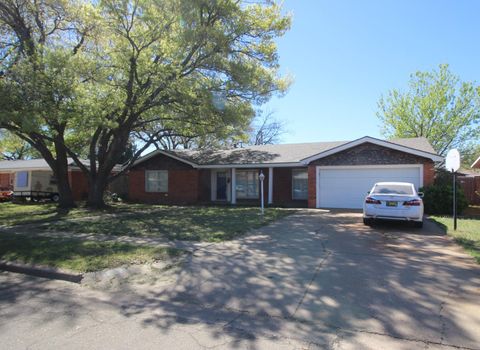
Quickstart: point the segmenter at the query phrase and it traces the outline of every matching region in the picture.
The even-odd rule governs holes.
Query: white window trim
[[[156,170],[150,169],[152,170],[145,170],[145,187],[144,189],[146,193],[168,193],[169,189],[169,177],[168,170]],[[166,191],[156,191],[148,190],[147,186],[148,178],[148,173],[152,173],[150,172],[161,172],[166,173],[167,177]]]
[[[24,190],[29,190],[31,186],[31,180],[32,182],[31,176],[32,178],[32,172],[28,170],[22,170],[15,172],[14,181],[14,189],[21,191]],[[26,186],[18,186],[18,174],[23,172],[27,173],[27,182]]]
[[[308,200],[308,168],[296,168],[291,170],[291,194],[292,200],[304,201]],[[306,172],[307,174],[307,180],[306,178],[307,184],[307,196],[304,198],[294,198],[294,172]]]
[[[245,200],[252,200],[259,199],[260,197],[260,186],[258,176],[258,167],[257,169],[247,170],[237,170],[236,173],[236,181],[235,185],[236,199]],[[238,186],[238,175],[244,173],[250,173],[248,172],[254,173],[256,174],[257,188],[257,192],[255,197],[248,197],[250,196],[243,197],[239,197],[236,187]]]

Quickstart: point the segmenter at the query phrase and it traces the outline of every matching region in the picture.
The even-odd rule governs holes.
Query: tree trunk
[[[73,197],[69,180],[68,167],[68,160],[66,151],[64,145],[63,134],[59,134],[55,142],[56,160],[50,165],[54,171],[54,174],[57,180],[57,184],[59,195],[59,207],[67,209],[76,207]]]
[[[105,207],[104,195],[107,188],[107,177],[99,175],[94,177],[89,175],[89,187],[88,198],[86,206],[93,209],[99,209]]]
[[[67,209],[76,207],[73,197],[69,180],[68,167],[68,162],[66,154],[61,154],[56,160],[53,168],[54,174],[57,180],[57,185],[59,196],[59,202],[58,204],[60,208],[64,208]]]
[[[76,207],[71,189],[68,178],[68,171],[66,175],[67,176],[56,176],[57,180],[57,184],[59,196],[59,202],[58,204],[60,208],[68,209]]]

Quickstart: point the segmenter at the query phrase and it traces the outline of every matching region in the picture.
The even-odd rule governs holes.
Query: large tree
[[[417,72],[411,75],[408,90],[402,91],[395,89],[391,90],[386,96],[382,96],[379,101],[377,115],[381,120],[383,133],[387,138],[404,137],[426,137],[440,155],[444,155],[452,148],[457,148],[461,150],[467,150],[479,143],[480,130],[479,126],[480,118],[480,112],[479,89],[471,82],[463,82],[455,75],[450,72],[448,65],[442,64],[437,70],[426,72]]]
[[[0,86],[3,110],[0,114],[0,127],[10,130],[37,148],[63,182],[67,156],[71,156],[89,179],[88,205],[92,207],[104,206],[103,194],[107,185],[114,177],[112,170],[121,159],[134,133],[154,123],[167,126],[155,130],[125,166],[125,170],[172,123],[198,129],[213,125],[236,125],[239,120],[252,117],[253,104],[264,103],[273,93],[286,91],[288,80],[278,76],[278,58],[274,40],[289,28],[290,18],[282,15],[280,7],[273,1],[246,2],[230,0],[111,0],[86,2],[70,0],[59,1],[7,0],[0,4],[0,34],[4,45],[1,52],[10,56],[8,63],[1,66],[4,73]],[[81,163],[80,155],[71,145],[76,143],[85,144],[90,164]],[[64,207],[72,204],[69,189],[59,185]]]

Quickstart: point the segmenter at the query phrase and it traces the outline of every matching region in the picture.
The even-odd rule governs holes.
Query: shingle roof
[[[429,153],[435,154],[436,155],[437,153],[429,142],[425,137],[419,137],[415,138],[399,138],[388,140],[390,142],[400,145],[419,150]]]
[[[0,171],[4,170],[5,171],[18,170],[41,169],[50,170],[50,167],[47,162],[43,159],[33,159],[29,160],[10,160],[0,161]],[[68,165],[74,167],[76,166],[72,158],[67,158]],[[86,160],[81,160],[87,167],[90,163]]]
[[[264,164],[267,165],[272,164],[299,163],[308,158],[334,149],[355,141],[336,141],[332,142],[321,142],[305,143],[250,146],[241,148],[225,149],[208,149],[178,150],[160,151],[163,153],[187,162],[200,166],[233,165]],[[426,138],[409,138],[407,139],[393,139],[386,142],[396,145],[406,147],[412,150],[424,152],[434,156],[438,156]],[[139,159],[137,163],[149,158],[159,151],[155,151]],[[372,138],[367,138],[371,140],[377,140]],[[381,140],[376,141],[385,142]]]
[[[44,159],[33,159],[31,160],[10,160],[0,161],[0,170],[23,169],[30,169],[34,168],[36,169],[45,168],[49,168],[48,164],[47,163]]]
[[[347,143],[347,141],[340,141],[336,142],[324,142],[310,143],[288,144],[249,146],[241,148],[226,149],[220,150],[183,150],[165,151],[165,152],[199,165],[253,164],[258,163],[264,164],[283,163],[294,163],[313,155]]]

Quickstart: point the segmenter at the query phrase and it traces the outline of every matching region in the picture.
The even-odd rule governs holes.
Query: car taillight
[[[421,200],[416,199],[414,200],[406,201],[402,204],[405,206],[420,206],[422,202]]]
[[[370,204],[381,204],[381,201],[371,197],[367,197],[365,201],[365,203]]]

